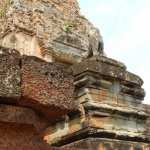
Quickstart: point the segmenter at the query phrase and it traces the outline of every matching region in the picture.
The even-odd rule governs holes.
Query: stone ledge
[[[79,115],[75,117],[68,119],[69,120],[59,122],[54,125],[47,128],[43,134],[43,136],[44,140],[48,143],[53,145],[58,146],[64,145],[78,140],[84,139],[88,137],[92,137],[109,138],[124,140],[129,140],[135,142],[139,141],[139,142],[143,141],[145,143],[149,143],[150,141],[149,137],[146,133],[145,135],[146,129],[146,118],[142,118],[138,117],[138,118],[121,115],[117,114],[113,114],[104,112],[99,109],[96,113],[93,109],[93,111],[89,111],[85,110],[85,114]]]
[[[147,144],[140,142],[123,141],[119,140],[98,138],[86,138],[86,139],[74,142],[70,144],[68,144],[62,147],[62,149],[67,150],[91,150],[92,147],[92,150],[132,150],[130,149],[135,150],[139,149],[142,150],[149,150],[150,146],[149,144]]]
[[[135,100],[143,101],[141,100],[143,100],[145,96],[145,92],[143,88],[139,85],[135,83],[133,85],[133,83],[122,80],[121,80],[117,78],[112,79],[112,78],[107,76],[98,74],[99,73],[88,71],[86,71],[76,76],[75,77],[75,81],[74,83],[76,88],[78,92],[75,94],[79,95],[80,91],[81,91],[85,88],[106,89],[111,93],[117,94],[128,95],[134,99]]]
[[[139,143],[143,143],[143,145],[145,145],[150,146],[150,145],[148,145],[150,142],[150,140],[147,138],[141,136],[139,137],[130,137],[126,135],[117,135],[114,131],[114,133],[102,130],[102,129],[93,128],[91,127],[92,128],[88,127],[90,128],[85,128],[81,130],[79,130],[79,131],[72,134],[68,134],[67,136],[63,136],[63,137],[57,139],[56,141],[56,138],[54,143],[49,143],[50,141],[48,142],[47,140],[48,143],[53,145],[54,146],[58,147],[62,147],[71,143],[73,143],[77,141],[84,140],[88,138],[92,138],[94,139],[101,138],[99,139],[103,138],[106,138],[112,141],[113,144],[113,141],[120,140],[126,143],[127,142],[131,142],[132,144]]]
[[[31,125],[23,124],[0,122],[0,149],[3,150],[56,150],[57,148],[56,149],[52,147],[46,143],[39,137],[38,132],[36,132],[35,128]]]
[[[48,121],[45,117],[29,108],[21,107],[17,106],[9,105],[0,104],[0,122],[3,122],[7,124],[7,123],[18,124],[31,125],[33,126],[38,130],[44,129],[46,126],[50,125],[49,119]]]

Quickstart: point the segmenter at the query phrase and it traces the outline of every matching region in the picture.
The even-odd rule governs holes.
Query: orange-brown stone
[[[39,59],[35,57],[24,56],[22,60],[22,90],[22,95],[23,99],[19,101],[21,105],[23,105],[28,106],[45,113],[48,117],[60,117],[70,111],[75,110],[74,95],[73,77],[69,71],[67,71],[67,67],[62,64],[58,63],[48,63]]]

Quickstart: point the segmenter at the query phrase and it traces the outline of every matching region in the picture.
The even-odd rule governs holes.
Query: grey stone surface
[[[76,107],[74,99],[74,92],[73,77],[72,73],[68,71],[68,66],[65,65],[61,63],[49,63],[42,60],[36,57],[30,56],[23,56],[22,62],[22,66],[21,70],[22,74],[22,82],[21,86],[22,98],[19,102],[20,102],[20,105],[32,107],[32,108],[42,112],[48,117],[50,117],[54,119],[59,118],[71,111],[75,111],[77,107]]]
[[[14,103],[20,98],[21,94],[21,87],[20,64],[20,54],[16,51],[12,49],[6,49],[2,47],[0,47],[0,101],[4,101],[6,104],[9,100],[9,102]]]
[[[94,138],[88,138],[83,140],[77,141],[75,142],[62,147],[62,149],[67,150],[132,150],[130,149],[137,150],[149,150],[150,146],[149,144],[145,144],[141,142],[137,143],[139,142],[134,143],[136,142],[123,141],[106,139]]]

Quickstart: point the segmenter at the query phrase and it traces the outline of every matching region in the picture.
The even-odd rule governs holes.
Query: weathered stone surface
[[[20,54],[16,51],[12,49],[7,49],[0,47],[0,99],[1,103],[2,101],[6,103],[9,101],[9,102],[14,103],[20,98],[21,94],[21,87],[20,68]]]
[[[144,105],[147,112],[149,116],[147,119],[146,126],[146,132],[145,133],[148,137],[150,140],[150,105]]]
[[[36,56],[41,57],[49,61],[53,61],[53,58],[51,56],[60,60],[67,61],[67,57],[65,56],[66,52],[61,52],[61,56],[56,53],[62,50],[55,46],[55,44],[60,42],[66,44],[77,47],[79,49],[83,49],[87,52],[79,57],[86,57],[103,53],[103,43],[102,38],[98,30],[86,19],[81,15],[78,4],[76,0],[62,0],[64,1],[56,0],[38,0],[34,1],[22,0],[24,1],[16,0],[4,0],[0,5],[1,6],[0,13],[1,11],[0,18],[0,24],[1,22],[0,31],[0,40],[1,45],[6,47],[18,49],[22,53],[26,55],[32,55]],[[71,52],[66,56],[73,59],[77,55],[72,55]],[[68,59],[69,62],[72,59]]]
[[[148,114],[146,110],[144,105],[139,101],[135,100],[135,98],[124,94],[115,93],[111,92],[107,89],[102,88],[98,89],[92,88],[86,88],[85,90],[81,90],[83,91],[78,95],[78,99],[80,103],[86,103],[88,102],[94,105],[95,107],[97,104],[97,107],[100,106],[104,105],[104,108],[107,108],[124,112],[131,114],[143,115]]]
[[[24,56],[22,60],[22,90],[22,95],[23,99],[19,101],[21,106],[22,105],[28,106],[41,111],[45,113],[48,117],[53,117],[55,118],[60,117],[68,112],[75,110],[76,110],[75,106],[74,97],[74,92],[73,77],[65,65],[58,63],[48,63],[38,58],[34,57]]]
[[[15,50],[6,48],[0,48],[0,85],[1,83],[0,92],[0,103],[14,104],[24,106],[30,107],[45,113],[48,117],[50,115],[56,117],[60,117],[70,111],[75,110],[74,95],[74,91],[73,78],[72,74],[68,69],[66,65],[59,63],[48,63],[40,59],[41,58],[27,56],[21,57],[19,53]]]
[[[117,61],[103,56],[97,58],[93,58],[85,60],[84,61],[80,63],[74,64],[72,68],[73,68],[74,74],[76,76],[83,73],[83,72],[87,71],[97,73],[100,75],[101,75],[105,76],[111,80],[113,78],[114,80],[114,78],[118,80],[122,80],[123,81],[127,83],[125,84],[133,84],[135,86],[142,86],[143,84],[143,80],[138,76],[126,71],[126,69],[125,65],[120,62]]]
[[[45,132],[43,136],[46,141],[51,144],[58,145],[62,145],[67,144],[70,140],[74,139],[78,140],[83,139],[89,137],[94,137],[109,138],[125,140],[127,139],[134,142],[138,141],[143,142],[149,143],[149,138],[147,134],[145,134],[146,130],[146,121],[149,116],[145,108],[145,106],[138,101],[133,101],[132,98],[126,97],[125,95],[121,95],[114,93],[114,94],[109,91],[105,89],[98,89],[91,88],[87,89],[80,94],[77,99],[81,105],[80,106],[80,110],[81,110],[80,114],[73,116],[69,115],[68,119],[61,122],[59,122],[54,125],[49,127]]]
[[[48,120],[42,115],[40,115],[31,109],[23,107],[8,105],[0,104],[0,122],[11,123],[19,124],[30,125],[34,126],[37,130],[41,130],[48,126],[50,124]]]
[[[75,142],[62,147],[62,149],[67,150],[148,150],[150,149],[150,145],[149,144],[145,144],[141,142],[134,142],[126,141],[112,140],[108,139],[92,138],[88,138],[80,141],[77,141]]]
[[[75,84],[77,88],[86,87],[92,87],[90,86],[97,88],[97,89],[102,88],[108,89],[111,93],[116,93],[116,94],[120,93],[128,95],[131,97],[133,97],[137,100],[143,100],[145,96],[145,92],[143,88],[142,89],[143,81],[139,76],[138,76],[126,71],[126,67],[122,63],[118,62],[115,60],[102,56],[100,57],[94,57],[90,59],[85,60],[82,62],[74,64],[72,67],[73,72],[75,77]]]
[[[54,150],[56,149],[52,148],[47,144],[42,141],[38,135],[38,134],[35,129],[32,125],[17,124],[9,123],[4,123],[0,122],[0,149],[3,150],[37,150]]]
[[[109,113],[103,112],[95,112],[91,115],[81,116],[79,116],[67,122],[60,122],[55,125],[48,128],[45,131],[43,136],[45,141],[50,144],[57,146],[60,146],[65,145],[72,142],[90,137],[97,138],[95,137],[104,138],[117,139],[125,141],[128,139],[130,141],[134,142],[138,142],[149,143],[149,141],[148,137],[145,133],[146,129],[145,122],[141,119],[136,119],[132,117],[124,117],[120,115],[110,115]]]
[[[0,103],[5,103],[0,105],[0,149],[5,150],[21,150],[25,149],[44,150],[54,149],[43,142],[45,141],[51,145],[60,146],[58,149],[71,150],[127,150],[150,150],[149,107],[141,103],[146,93],[142,88],[143,82],[141,78],[127,71],[124,64],[115,60],[103,56],[103,43],[102,38],[98,30],[82,16],[80,14],[78,5],[76,0],[10,0],[0,1],[0,44],[8,49],[0,48]],[[75,63],[72,68],[73,76],[67,65],[60,63],[48,63],[47,61],[65,62],[70,64]],[[78,104],[78,108],[76,107],[75,100]],[[17,51],[10,48],[15,48]]]

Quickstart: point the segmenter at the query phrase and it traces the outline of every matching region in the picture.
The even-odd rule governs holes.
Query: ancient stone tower
[[[142,104],[145,94],[142,88],[143,82],[139,76],[127,71],[126,66],[122,63],[107,57],[103,54],[104,44],[100,32],[85,18],[80,13],[79,7],[76,0],[0,0],[0,96],[0,150],[150,150],[150,106]]]

